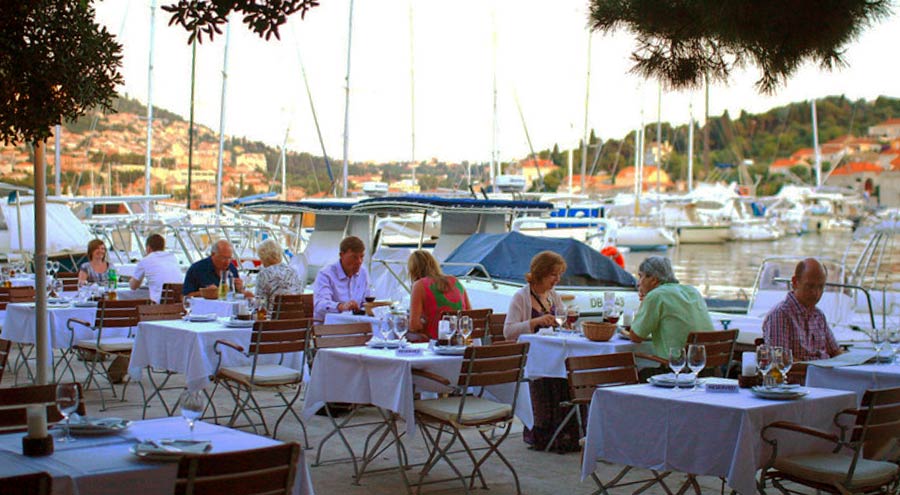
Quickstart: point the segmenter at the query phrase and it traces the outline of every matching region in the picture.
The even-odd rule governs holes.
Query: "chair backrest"
[[[504,327],[506,318],[506,314],[502,313],[492,313],[489,319],[489,330],[490,340],[491,344],[506,341],[504,333]]]
[[[468,316],[473,320],[473,331],[471,337],[474,338],[483,338],[487,332],[492,311],[491,309],[471,309],[469,310],[461,310],[457,312],[457,317]]]
[[[67,292],[74,292],[78,290],[78,272],[57,272],[55,276],[56,280],[62,280],[63,284],[63,290]]]
[[[288,443],[270,447],[217,454],[186,455],[179,462],[175,491],[175,495],[216,495],[225,493],[237,495],[286,495],[292,493],[300,451],[300,445],[296,443]]]
[[[313,300],[313,294],[276,294],[272,303],[272,319],[285,319],[310,318],[314,315]]]
[[[11,341],[4,339],[0,339],[0,379],[1,381],[8,361],[11,347]]]
[[[5,310],[7,305],[9,301],[9,287],[0,287],[0,311]]]
[[[24,494],[33,495],[50,495],[52,486],[52,477],[47,471],[27,474],[0,478],[0,495],[20,495]]]
[[[809,363],[799,362],[792,365],[788,373],[787,379],[788,383],[794,384],[805,385],[806,379]]]
[[[143,322],[148,321],[173,320],[181,319],[184,315],[184,309],[181,303],[170,303],[166,304],[146,304],[137,307],[139,317],[139,321]]]
[[[691,332],[688,336],[686,344],[701,344],[705,346],[706,352],[706,364],[707,368],[714,369],[730,365],[733,358],[734,348],[739,332],[738,328],[729,330],[701,332]]]
[[[13,303],[24,302],[35,302],[35,287],[25,286],[23,287],[9,287],[9,302]]]
[[[582,404],[590,403],[594,390],[598,387],[604,387],[635,384],[639,383],[638,372],[634,354],[629,352],[598,355],[569,357],[565,361],[567,372],[570,397],[573,403]]]
[[[46,406],[48,424],[54,424],[64,419],[56,406],[56,384],[5,388],[0,388],[0,432],[10,432],[25,431],[27,427],[26,407],[30,405],[39,404]],[[81,415],[85,415],[85,409],[81,385],[76,383],[79,393],[80,401],[76,412]]]
[[[316,325],[313,329],[313,336],[314,344],[316,349],[359,346],[364,345],[372,336],[372,329],[370,323],[362,322],[360,323],[338,324],[330,324]]]
[[[900,437],[900,387],[868,390],[864,394],[858,410],[856,412],[856,420],[850,431],[849,442],[854,443],[859,442],[860,445],[875,442],[882,445],[885,440],[894,440]]]
[[[312,325],[312,319],[279,320],[262,320],[254,322],[253,329],[247,354],[254,355],[277,354],[300,352],[306,351],[309,332]]]
[[[458,385],[462,387],[476,387],[520,382],[523,376],[528,347],[528,343],[481,346],[471,346],[467,348],[462,362]]]
[[[151,304],[150,300],[145,299],[141,300],[101,300],[98,304],[95,322],[95,328],[112,328],[133,327],[137,325],[139,321],[138,307]]]
[[[160,304],[172,304],[174,303],[181,304],[183,300],[182,290],[184,285],[180,283],[165,283],[163,285],[160,300]]]

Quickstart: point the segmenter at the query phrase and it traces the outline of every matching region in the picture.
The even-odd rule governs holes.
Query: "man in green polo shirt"
[[[652,256],[647,258],[639,265],[638,276],[638,288],[641,304],[634,317],[631,328],[631,339],[638,343],[651,339],[654,354],[668,360],[669,348],[684,348],[689,332],[713,331],[713,325],[705,302],[699,291],[690,286],[679,284],[675,276],[669,259],[661,256]]]

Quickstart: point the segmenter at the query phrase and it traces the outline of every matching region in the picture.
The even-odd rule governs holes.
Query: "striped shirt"
[[[810,310],[800,304],[793,292],[789,292],[786,298],[769,312],[764,319],[762,328],[766,344],[791,349],[795,361],[805,361],[823,359],[835,356],[841,352],[832,332],[827,325],[824,313],[816,307]]]

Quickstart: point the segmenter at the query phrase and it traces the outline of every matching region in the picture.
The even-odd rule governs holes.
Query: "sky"
[[[494,143],[493,87],[497,92],[497,149],[503,161],[526,157],[530,151],[525,128],[536,151],[554,146],[575,147],[584,134],[585,118],[601,139],[620,138],[643,122],[656,122],[658,111],[663,121],[687,123],[691,106],[698,122],[703,118],[703,92],[663,92],[658,106],[658,83],[628,74],[635,39],[627,31],[589,36],[587,25],[587,0],[459,0],[451,3],[428,0],[354,0],[352,30],[348,29],[350,0],[325,0],[302,19],[295,14],[281,30],[281,39],[263,40],[246,28],[239,16],[232,17],[226,62],[224,35],[198,45],[194,120],[217,131],[220,127],[223,75],[225,66],[224,134],[243,136],[277,146],[286,141],[288,149],[322,155],[304,82],[304,67],[327,154],[337,161],[343,157],[348,34],[352,32],[347,155],[350,161],[490,161]],[[736,72],[728,83],[710,86],[710,116],[762,111],[791,102],[842,94],[850,98],[900,97],[900,66],[893,62],[900,30],[900,15],[895,15],[869,29],[845,51],[849,67],[829,73],[806,65],[773,95],[760,95],[753,84],[760,76],[755,66]],[[97,18],[123,43],[123,94],[147,103],[151,13],[149,0],[96,2]],[[155,18],[152,91],[153,104],[188,118],[190,104],[191,49],[184,28],[168,25],[169,15],[157,7]]]

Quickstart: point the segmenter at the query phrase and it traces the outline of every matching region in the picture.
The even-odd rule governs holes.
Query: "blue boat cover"
[[[517,232],[510,232],[501,234],[473,234],[449,255],[445,262],[459,262],[480,263],[485,267],[493,278],[523,283],[525,274],[529,271],[531,259],[541,251],[551,251],[559,254],[566,260],[567,268],[559,284],[566,286],[610,286],[633,287],[638,283],[632,275],[620,267],[611,259],[603,255],[581,242],[573,239],[558,239],[527,236]],[[456,276],[481,273],[481,269],[469,266],[444,266],[445,273]]]
[[[544,209],[549,210],[553,208],[552,204],[547,202],[524,200],[509,200],[483,199],[460,197],[446,197],[419,195],[406,195],[402,196],[389,196],[366,199],[359,201],[360,208],[371,205],[384,204],[406,204],[424,206],[429,206],[437,208],[487,208],[528,209]]]

